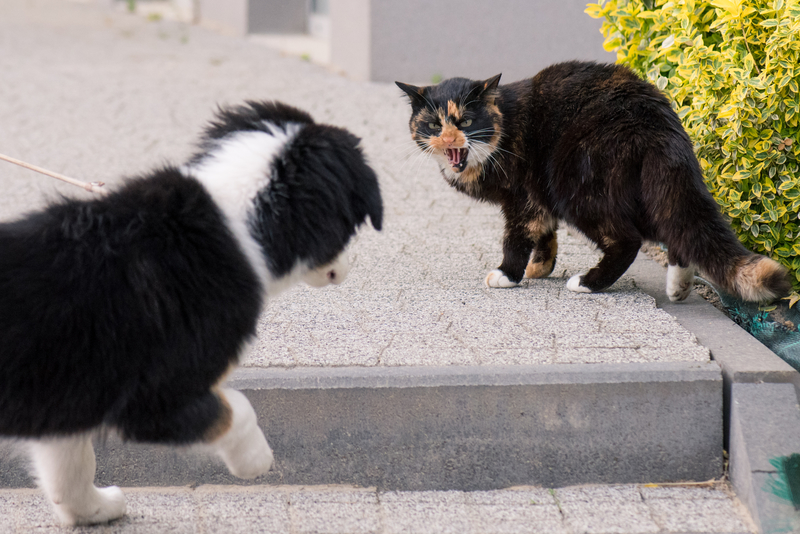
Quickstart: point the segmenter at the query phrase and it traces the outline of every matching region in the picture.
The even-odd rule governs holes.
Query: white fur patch
[[[490,288],[507,288],[516,287],[518,284],[510,280],[501,269],[495,269],[488,273],[485,279],[485,285]]]
[[[580,273],[575,275],[568,280],[566,285],[567,289],[574,292],[583,293],[592,293],[591,289],[586,287],[581,284],[581,277],[587,273]]]
[[[258,425],[256,414],[246,397],[241,392],[226,388],[221,391],[232,410],[232,423],[230,429],[211,445],[235,477],[250,479],[265,474],[270,470],[273,462],[273,453],[267,442],[265,437]]]
[[[271,128],[270,133],[259,131],[246,131],[234,133],[220,140],[216,148],[209,152],[197,163],[184,169],[184,172],[194,177],[203,184],[227,218],[229,226],[262,282],[270,296],[275,281],[271,279],[259,244],[253,237],[247,225],[248,218],[254,207],[254,200],[258,192],[269,184],[273,162],[301,129],[301,125],[289,125],[286,132],[278,128]]]
[[[666,283],[666,294],[672,302],[681,301],[687,298],[693,287],[693,282],[696,270],[692,267],[686,268],[682,268],[676,265],[669,265],[667,270]]]
[[[339,284],[344,281],[349,271],[349,262],[346,253],[344,251],[330,263],[316,269],[309,270],[303,277],[304,282],[313,287],[323,287],[329,284]]]
[[[60,438],[51,438],[30,442],[30,449],[34,470],[39,484],[53,504],[60,522],[70,526],[103,523],[124,516],[126,509],[125,499],[119,487],[96,488],[93,483],[95,475],[96,463],[90,437],[86,434]]]

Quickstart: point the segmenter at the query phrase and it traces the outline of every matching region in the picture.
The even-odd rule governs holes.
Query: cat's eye
[[[471,125],[473,121],[472,119],[464,119],[460,124],[461,127],[464,128],[471,126]]]
[[[429,122],[428,125],[429,128],[433,130],[436,130],[440,128],[440,126],[436,123],[432,122]]]

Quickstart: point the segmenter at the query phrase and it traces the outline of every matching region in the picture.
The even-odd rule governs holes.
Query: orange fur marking
[[[771,280],[777,277],[786,277],[786,269],[777,262],[766,257],[753,255],[741,258],[737,263],[733,271],[732,285],[744,300],[755,302],[759,302],[771,300],[784,295],[778,295],[769,287],[765,286],[765,281]]]
[[[461,119],[461,111],[458,106],[453,100],[449,100],[447,104],[447,112],[450,117],[456,122]]]
[[[527,225],[527,229],[530,237],[537,240],[543,235],[554,230],[556,225],[556,221],[553,217],[546,215],[540,218],[530,221]]]
[[[527,278],[542,278],[547,276],[552,273],[556,259],[558,246],[555,234],[548,244],[550,256],[547,261],[534,263],[532,260],[526,267],[525,276]]]
[[[555,258],[551,258],[551,259],[545,262],[539,263],[530,263],[526,266],[525,275],[526,278],[543,278],[549,275],[552,271],[554,266]]]
[[[480,168],[474,167],[467,167],[459,176],[459,182],[469,185],[476,184],[481,172]]]
[[[463,148],[466,144],[466,138],[463,133],[450,123],[444,123],[440,136],[430,138],[429,145],[435,149],[444,150],[448,148]]]

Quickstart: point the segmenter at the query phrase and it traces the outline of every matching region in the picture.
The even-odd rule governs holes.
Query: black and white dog
[[[383,209],[376,175],[366,163],[357,137],[339,128],[317,124],[303,111],[278,103],[252,103],[220,111],[203,136],[199,152],[183,167],[165,167],[129,181],[117,191],[93,200],[65,200],[13,222],[0,223],[0,436],[22,438],[29,445],[35,475],[63,523],[74,525],[109,521],[125,514],[125,500],[118,487],[96,488],[92,430],[110,428],[126,439],[169,444],[209,443],[235,476],[250,478],[263,474],[271,468],[272,454],[249,402],[242,394],[220,384],[253,334],[264,300],[300,280],[316,287],[343,280],[348,266],[342,251],[367,216],[376,229],[381,229]]]

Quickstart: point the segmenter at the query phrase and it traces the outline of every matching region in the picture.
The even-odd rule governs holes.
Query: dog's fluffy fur
[[[209,442],[236,476],[253,477],[268,471],[273,457],[248,401],[241,393],[220,387],[220,382],[252,335],[264,300],[299,280],[316,286],[340,282],[348,268],[341,252],[367,216],[376,229],[381,229],[382,205],[376,176],[364,160],[357,138],[342,129],[316,124],[307,113],[279,103],[252,103],[221,111],[202,137],[199,152],[183,167],[165,167],[129,181],[117,191],[93,200],[65,200],[15,221],[0,224],[0,436],[19,437],[29,442],[36,476],[65,524],[105,522],[125,514],[125,501],[118,488],[95,489],[91,431],[101,427],[116,430],[126,439],[171,444]]]

